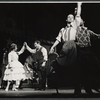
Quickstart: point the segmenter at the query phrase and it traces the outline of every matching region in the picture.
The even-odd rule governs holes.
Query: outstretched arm
[[[81,14],[81,8],[82,2],[78,2],[77,5],[77,9],[76,16],[80,16]]]
[[[96,36],[99,38],[100,38],[100,34],[97,34],[90,30],[88,30],[91,35]]]
[[[25,48],[25,43],[24,43],[21,49],[18,53],[18,55],[22,54],[24,52]]]
[[[56,40],[52,46],[49,52],[49,53],[53,53],[54,52],[54,48],[59,44],[60,41],[61,43],[61,39],[62,35],[61,34],[63,33],[64,29],[63,27],[59,32],[58,37],[57,35]]]
[[[54,48],[60,43],[58,42],[60,41],[56,40],[50,50],[49,53],[53,53],[54,52]]]
[[[26,42],[25,43],[26,49],[31,53],[36,53],[36,49],[32,49],[28,46]]]
[[[77,5],[75,18],[76,27],[74,28],[78,29],[77,28],[80,24],[82,19],[81,18],[81,7],[82,3],[80,2],[78,2]]]

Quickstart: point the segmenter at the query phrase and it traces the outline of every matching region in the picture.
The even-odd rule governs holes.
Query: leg
[[[6,91],[8,91],[9,87],[11,82],[9,81],[7,82],[7,86],[5,90]]]
[[[41,83],[42,77],[40,69],[37,73],[38,73],[39,80],[39,84],[38,88],[40,89],[41,87]]]
[[[43,68],[41,71],[41,77],[42,75],[41,83],[41,87],[44,91],[46,87],[46,68]]]
[[[42,68],[42,69],[38,71],[39,81],[39,90],[45,90],[46,84],[46,68]]]
[[[16,80],[16,88],[19,88],[20,82],[20,80]]]
[[[15,84],[13,84],[13,87],[12,89],[14,92],[15,88]]]
[[[12,90],[14,91],[18,91],[17,88],[19,88],[20,82],[20,80],[16,80],[15,84],[13,84],[13,86]]]
[[[22,89],[22,86],[23,82],[21,80],[20,82],[19,89]]]

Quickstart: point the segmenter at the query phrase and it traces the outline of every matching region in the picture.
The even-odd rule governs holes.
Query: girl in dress
[[[9,50],[11,50],[8,55],[8,65],[6,66],[6,70],[5,71],[3,80],[7,81],[7,85],[5,91],[8,91],[9,87],[11,82],[14,81],[15,83],[14,85],[13,83],[13,87],[12,90],[16,91],[20,84],[21,79],[22,80],[25,80],[26,78],[24,67],[18,60],[19,56],[19,55],[23,53],[25,49],[25,48],[24,44],[22,48],[18,53],[17,50],[17,45],[13,43],[11,45],[11,49]]]

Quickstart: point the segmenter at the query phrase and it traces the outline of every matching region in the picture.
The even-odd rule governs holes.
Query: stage
[[[58,92],[60,93],[57,93],[56,89],[46,89],[45,91],[35,90],[32,88],[22,88],[24,89],[20,89],[17,91],[12,91],[11,89],[8,91],[3,90],[5,89],[0,89],[0,98],[99,98],[100,97],[100,93],[93,89],[92,90],[93,94],[87,94],[84,89],[81,90],[81,94],[76,96],[74,93],[74,89],[66,88],[68,89],[58,89]]]

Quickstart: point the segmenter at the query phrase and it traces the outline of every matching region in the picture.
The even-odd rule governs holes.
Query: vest
[[[44,57],[41,51],[43,47],[40,48],[40,49],[36,51],[36,61],[40,64],[44,62]]]

